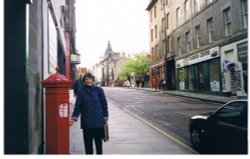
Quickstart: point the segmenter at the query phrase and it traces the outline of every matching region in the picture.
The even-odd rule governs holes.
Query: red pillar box
[[[49,77],[41,82],[46,89],[46,143],[46,153],[49,154],[69,154],[69,105],[69,89],[72,84],[71,80],[65,76],[59,73],[57,68],[57,73],[54,74]]]

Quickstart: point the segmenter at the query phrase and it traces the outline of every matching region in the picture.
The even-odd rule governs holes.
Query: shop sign
[[[211,91],[216,92],[220,91],[220,85],[219,81],[215,80],[210,82],[210,87]]]
[[[81,62],[80,55],[76,54],[71,54],[71,64],[80,64]]]
[[[247,42],[242,42],[244,43],[241,43],[237,45],[238,55],[238,60],[241,62],[247,62],[247,56],[248,46]]]
[[[208,50],[206,50],[200,53],[190,56],[187,58],[188,64],[188,65],[192,65],[193,64],[198,63],[211,59],[218,57],[219,57],[219,48],[218,46],[213,48],[212,48]]]
[[[188,63],[187,59],[183,59],[176,61],[176,68],[180,68],[184,67],[188,65]]]
[[[180,81],[179,84],[180,90],[184,90],[185,88],[185,82],[184,81]]]

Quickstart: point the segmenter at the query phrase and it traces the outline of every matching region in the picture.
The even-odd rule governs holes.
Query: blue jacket
[[[103,128],[104,126],[104,117],[108,117],[108,108],[106,98],[103,89],[100,87],[94,86],[90,87],[86,86],[82,86],[77,95],[77,97],[74,110],[72,116],[72,120],[77,120],[79,115],[81,114],[81,127],[82,129],[95,128]]]

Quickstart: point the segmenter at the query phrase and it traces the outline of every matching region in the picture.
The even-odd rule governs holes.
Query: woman
[[[74,110],[70,121],[70,125],[72,126],[77,120],[79,115],[81,114],[81,128],[83,131],[83,133],[85,149],[86,154],[93,154],[93,140],[95,141],[96,149],[96,153],[98,154],[102,154],[102,142],[104,129],[104,125],[108,120],[108,108],[106,98],[103,89],[94,85],[94,77],[91,73],[87,73],[84,77],[83,79],[85,83],[85,84],[78,92]]]

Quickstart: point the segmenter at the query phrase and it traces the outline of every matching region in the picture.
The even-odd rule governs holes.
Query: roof
[[[151,1],[147,7],[146,9],[147,11],[151,10],[151,9],[158,0],[151,0]]]

